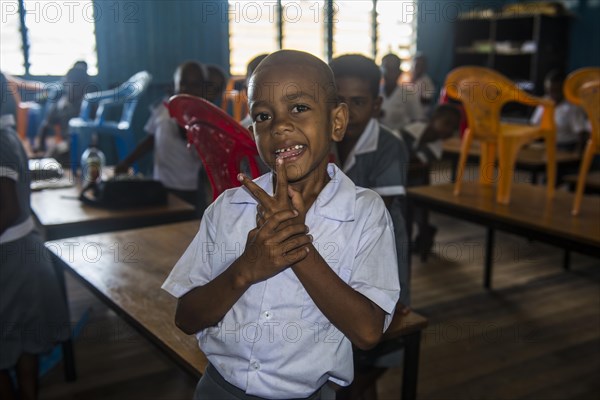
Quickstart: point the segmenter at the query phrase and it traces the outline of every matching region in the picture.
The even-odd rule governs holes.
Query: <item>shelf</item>
[[[475,65],[494,69],[514,81],[527,81],[525,88],[539,96],[543,93],[543,78],[551,69],[565,69],[568,40],[569,18],[564,16],[552,16],[537,14],[514,14],[483,16],[474,11],[474,15],[464,16],[455,22],[454,37],[454,57],[453,66]]]

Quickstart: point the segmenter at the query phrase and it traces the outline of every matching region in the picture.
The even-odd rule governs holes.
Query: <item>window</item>
[[[334,26],[333,45],[333,55],[335,56],[347,53],[356,53],[371,57],[374,55],[372,42],[372,18],[373,2],[370,0],[363,0],[359,1],[338,1],[334,3],[333,26]]]
[[[1,9],[0,26],[0,70],[15,75],[23,75],[25,72],[25,66],[22,48],[22,42],[20,30],[20,20],[17,2],[2,2],[0,5]]]
[[[324,59],[326,58],[324,34],[324,14],[323,10],[324,4],[323,0],[316,0],[288,1],[284,0],[281,2],[282,8],[282,42],[283,48],[295,49],[305,51]]]
[[[415,22],[417,18],[414,14],[416,11],[416,6],[414,1],[378,1],[376,8],[377,13],[378,43],[376,62],[380,63],[383,56],[391,52],[399,56],[402,60],[401,70],[405,71],[409,71],[410,67],[410,58],[415,51],[416,31]]]
[[[92,0],[66,1],[15,0],[2,2],[2,28],[1,43],[2,53],[1,70],[17,75],[46,75],[61,76],[65,74],[75,61],[82,60],[88,62],[88,72],[92,75],[97,74],[97,59],[94,30],[94,6]],[[26,43],[22,43],[25,37]]]
[[[374,58],[379,64],[382,56],[391,51],[403,59],[402,69],[408,71],[410,64],[410,58],[415,49],[416,19],[413,14],[416,8],[415,1],[362,0],[290,0],[255,2],[229,0],[231,65],[231,74],[236,75],[245,75],[245,64],[256,55],[282,48],[292,48],[309,52],[324,60],[328,59],[328,42],[331,46],[331,54],[335,56],[346,53],[359,53]],[[261,7],[262,19],[270,19],[269,23],[262,24],[251,18],[250,9]],[[328,37],[328,22],[332,24],[332,37]],[[333,12],[328,12],[330,4]],[[231,15],[236,15],[240,17],[235,19]]]
[[[229,17],[230,35],[229,41],[230,47],[230,67],[232,75],[245,75],[247,62],[257,55],[263,53],[267,53],[277,50],[277,44],[277,9],[273,6],[276,2],[262,2],[234,1],[230,0],[228,12]]]

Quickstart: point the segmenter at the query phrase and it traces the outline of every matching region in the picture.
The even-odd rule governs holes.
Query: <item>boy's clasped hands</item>
[[[257,226],[249,232],[245,249],[241,257],[252,267],[251,278],[252,283],[268,279],[305,258],[309,252],[309,246],[313,239],[305,222],[306,211],[304,201],[301,194],[288,185],[286,168],[283,159],[277,159],[275,171],[276,175],[276,184],[274,196],[268,194],[250,179],[242,173],[238,174],[238,179],[249,191],[258,202],[257,211]]]

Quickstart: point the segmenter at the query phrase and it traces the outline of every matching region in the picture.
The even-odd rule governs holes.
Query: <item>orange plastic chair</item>
[[[239,122],[248,112],[246,94],[242,91],[235,89],[236,83],[245,78],[241,77],[231,77],[224,92],[221,104],[221,108],[232,116],[234,120]]]
[[[510,193],[517,153],[524,145],[542,137],[546,142],[547,195],[553,198],[556,175],[556,137],[554,117],[554,103],[550,100],[533,96],[520,89],[516,84],[498,72],[484,67],[467,66],[454,69],[447,75],[444,87],[449,97],[461,101],[466,113],[468,126],[463,136],[454,189],[454,195],[460,195],[462,179],[470,147],[474,138],[481,142],[479,181],[483,184],[491,184],[497,180],[496,201],[504,205],[510,203]],[[531,106],[543,106],[544,109],[540,125],[536,126],[503,122],[499,119],[502,108],[508,102],[515,102]],[[496,155],[498,159],[497,179],[493,175]]]
[[[585,147],[578,177],[574,202],[572,210],[572,215],[578,215],[579,213],[587,176],[594,155],[600,153],[600,68],[596,67],[580,68],[568,75],[563,87],[563,91],[566,99],[572,103],[578,105],[584,109],[591,124],[591,134]]]
[[[261,176],[258,151],[249,131],[222,110],[204,99],[187,95],[176,95],[171,98],[168,104],[170,115],[177,120],[178,124],[186,129],[189,144],[194,145],[201,159],[213,190],[213,199],[217,198],[224,190],[235,187],[240,186],[237,176],[241,171],[254,178]]]

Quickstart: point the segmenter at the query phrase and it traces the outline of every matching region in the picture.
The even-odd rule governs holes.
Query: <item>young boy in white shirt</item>
[[[284,50],[268,55],[251,77],[248,94],[250,113],[253,119],[253,132],[261,158],[273,171],[253,181],[240,174],[240,180],[244,187],[227,190],[206,210],[198,233],[162,287],[179,298],[175,323],[186,333],[195,334],[210,363],[196,390],[195,398],[254,399],[335,398],[326,384],[329,380],[344,386],[353,380],[352,345],[365,350],[376,345],[390,322],[399,294],[395,249],[392,222],[383,202],[374,192],[356,186],[334,165],[328,163],[331,142],[342,140],[348,117],[347,106],[337,101],[334,79],[329,67],[316,57],[303,52]]]

